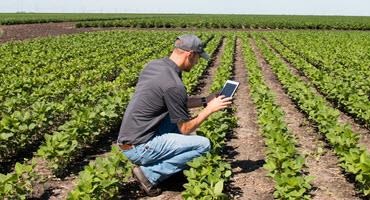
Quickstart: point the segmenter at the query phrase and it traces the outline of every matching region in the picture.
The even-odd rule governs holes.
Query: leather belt
[[[118,146],[119,146],[121,150],[126,151],[131,149],[135,146],[131,144],[118,144]]]

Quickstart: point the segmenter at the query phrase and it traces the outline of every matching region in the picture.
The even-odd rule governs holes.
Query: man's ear
[[[192,52],[188,51],[185,53],[187,53],[186,56],[187,54],[187,59],[192,60],[193,56]]]
[[[193,56],[193,52],[191,51],[187,51],[189,57],[192,57]]]
[[[188,52],[190,53],[191,58],[194,58],[196,55],[197,54],[193,51]]]

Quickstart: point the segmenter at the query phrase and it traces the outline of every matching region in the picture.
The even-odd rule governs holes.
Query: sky
[[[216,14],[264,14],[307,15],[335,15],[370,16],[370,0],[185,0],[181,1],[175,0],[0,0],[0,12],[83,12],[101,12],[108,13],[112,12],[123,13],[193,13]]]

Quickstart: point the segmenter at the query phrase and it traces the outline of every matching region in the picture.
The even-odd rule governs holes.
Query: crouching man
[[[192,134],[208,116],[215,112],[225,108],[231,104],[231,98],[227,98],[220,96],[211,95],[203,98],[192,97],[188,97],[185,87],[181,79],[182,72],[189,72],[198,62],[199,58],[209,59],[209,56],[204,52],[202,43],[200,39],[194,35],[187,35],[179,36],[175,42],[175,46],[169,58],[168,57],[152,61],[146,66],[140,75],[136,88],[135,94],[129,103],[123,118],[119,133],[118,144],[122,151],[133,163],[137,165],[133,170],[134,175],[140,184],[141,188],[146,192],[148,196],[158,196],[161,192],[160,188],[156,187],[159,183],[173,174],[186,168],[186,163],[194,158],[206,153],[210,148],[210,142],[207,138]],[[197,107],[204,106],[204,108],[196,117],[192,118],[189,113],[188,108]]]

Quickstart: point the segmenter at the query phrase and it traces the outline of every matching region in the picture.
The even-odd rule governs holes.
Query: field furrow
[[[277,104],[281,106],[285,114],[285,120],[289,129],[297,140],[298,150],[301,154],[305,156],[306,163],[306,168],[304,169],[309,175],[314,177],[312,184],[313,188],[311,192],[312,196],[312,199],[356,199],[353,185],[347,182],[338,165],[339,161],[332,150],[328,148],[326,143],[316,130],[314,126],[298,109],[295,104],[286,93],[281,84],[274,73],[266,62],[261,52],[253,41],[252,42],[253,47],[258,59],[267,84],[271,89],[275,95]]]
[[[260,129],[257,122],[257,112],[254,104],[251,98],[250,87],[248,83],[248,76],[250,75],[246,70],[242,47],[242,42],[239,37],[237,41],[236,52],[234,66],[234,80],[240,83],[239,87],[234,97],[233,103],[234,102],[236,109],[235,114],[238,120],[238,127],[234,129],[233,135],[227,145],[228,149],[227,158],[229,159],[233,169],[234,176],[231,180],[230,191],[233,199],[260,199],[262,200],[273,199],[274,182],[267,176],[267,171],[262,167],[265,162],[265,146],[263,138],[260,133]]]
[[[354,133],[358,133],[360,137],[358,142],[362,145],[370,152],[370,130],[366,128],[362,127],[362,125],[358,123],[350,116],[349,116],[345,113],[339,110],[338,111],[340,114],[338,120],[341,124],[345,124],[349,125],[351,129]],[[269,44],[268,44],[270,48],[286,65],[293,74],[298,77],[308,85],[312,87],[311,88],[315,93],[316,95],[322,97],[324,100],[324,96],[316,88],[304,74],[302,73],[292,64],[277,51],[274,47]],[[327,101],[326,104],[334,108],[336,107],[329,101]],[[264,40],[268,43],[270,42],[266,40]]]
[[[356,185],[356,189],[365,195],[368,195],[370,189],[368,175],[370,171],[370,168],[367,163],[370,158],[370,153],[358,144],[358,136],[350,130],[348,126],[343,125],[338,122],[339,113],[334,109],[326,105],[324,100],[320,96],[316,96],[314,91],[297,77],[291,74],[288,67],[284,64],[282,60],[277,57],[259,37],[256,43],[263,53],[265,58],[289,95],[295,101],[302,111],[306,113],[309,119],[315,122],[319,131],[323,135],[334,150],[340,161],[340,166],[348,173],[355,175]]]

